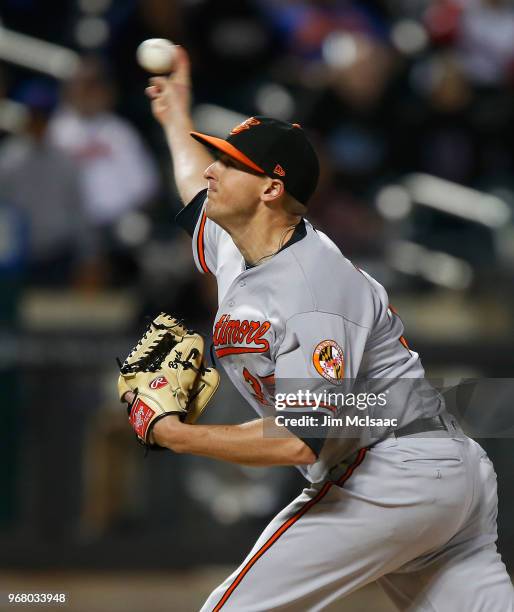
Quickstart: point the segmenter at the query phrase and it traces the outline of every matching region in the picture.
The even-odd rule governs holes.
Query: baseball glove
[[[204,363],[204,340],[199,334],[189,330],[177,320],[169,315],[162,313],[150,323],[142,337],[120,367],[120,375],[118,381],[118,392],[121,401],[125,401],[126,392],[132,391],[135,395],[134,399],[127,407],[129,421],[135,432],[140,443],[151,448],[157,447],[150,440],[151,431],[157,420],[176,413],[182,421],[191,424],[195,423],[218,388],[219,382],[219,374],[215,368],[207,368]]]

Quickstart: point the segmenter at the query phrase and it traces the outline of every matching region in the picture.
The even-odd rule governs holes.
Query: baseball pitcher
[[[217,386],[216,374],[203,363],[201,342],[189,331],[164,315],[153,323],[140,356],[122,365],[120,396],[128,402],[131,423],[143,444],[252,466],[297,465],[306,479],[306,488],[271,521],[235,572],[213,591],[201,610],[218,611],[320,610],[366,584],[377,580],[399,610],[434,612],[512,612],[514,589],[496,548],[497,499],[494,469],[484,450],[464,434],[445,409],[441,396],[427,383],[418,354],[408,348],[400,318],[390,306],[385,288],[346,259],[330,238],[315,229],[304,216],[319,176],[318,158],[302,127],[266,117],[252,117],[233,128],[226,140],[194,131],[190,114],[191,89],[188,55],[180,48],[177,69],[170,77],[153,77],[147,91],[155,118],[162,124],[171,150],[176,183],[185,206],[176,221],[191,234],[194,259],[199,272],[217,277],[219,307],[212,327],[216,360],[259,418],[239,425],[196,425],[189,411],[201,411]]]

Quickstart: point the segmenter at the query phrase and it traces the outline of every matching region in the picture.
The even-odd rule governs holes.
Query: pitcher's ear
[[[281,180],[277,179],[270,179],[270,181],[263,193],[262,199],[266,201],[272,201],[282,196],[285,192],[284,184]]]

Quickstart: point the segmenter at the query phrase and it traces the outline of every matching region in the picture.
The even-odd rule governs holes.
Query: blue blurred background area
[[[514,4],[505,0],[0,0],[0,369],[3,442],[0,446],[0,567],[19,576],[28,571],[167,570],[237,565],[269,518],[301,489],[302,481],[293,468],[249,469],[164,452],[143,458],[116,397],[117,357],[123,357],[141,331],[145,316],[169,310],[209,336],[216,307],[216,287],[195,271],[189,240],[173,223],[181,204],[173,183],[169,151],[144,93],[148,76],[135,62],[135,50],[142,40],[161,36],[186,47],[192,60],[196,128],[222,136],[247,115],[264,114],[299,123],[308,131],[320,155],[322,170],[319,186],[309,208],[309,219],[336,242],[345,255],[384,284],[405,325],[409,346],[420,353],[429,376],[448,388],[464,379],[511,379],[514,366]],[[495,463],[499,485],[499,547],[512,574],[514,567],[513,441],[505,430],[479,439]],[[226,379],[204,422],[242,422],[253,415]],[[493,392],[480,407],[482,419],[513,419],[511,393]]]

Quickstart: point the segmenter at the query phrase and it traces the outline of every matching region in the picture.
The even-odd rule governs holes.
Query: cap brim
[[[218,150],[253,170],[259,173],[265,174],[264,170],[256,164],[249,158],[230,143],[223,139],[204,134],[197,132],[190,132],[190,135],[196,140],[210,148]]]

